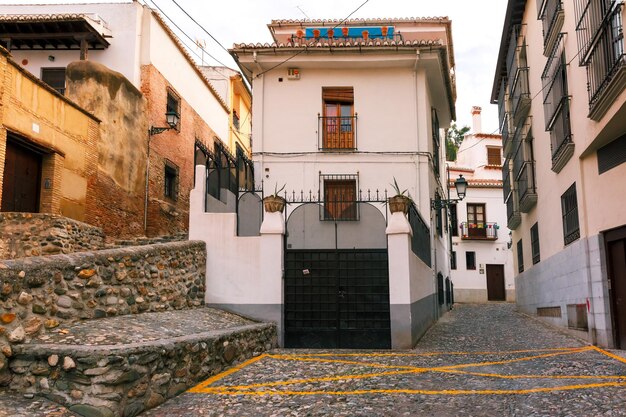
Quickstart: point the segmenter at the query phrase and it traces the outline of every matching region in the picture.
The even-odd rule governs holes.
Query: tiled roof
[[[65,13],[61,14],[0,14],[0,21],[27,21],[31,22],[46,21],[68,20],[77,19],[83,19],[88,18],[95,21],[99,21],[104,24],[100,19],[96,18],[94,14],[80,14]]]
[[[503,180],[489,179],[467,179],[468,185],[469,187],[480,188],[502,188],[503,184]],[[449,184],[450,188],[454,187],[454,181],[450,179]]]
[[[502,136],[499,134],[494,134],[480,133],[473,135],[478,138],[487,138],[498,139],[502,139]]]
[[[450,172],[451,171],[470,172],[474,172],[474,169],[467,167],[463,167],[451,165],[449,167]]]
[[[251,43],[247,44],[243,43],[234,45],[234,49],[278,49],[301,48],[330,48],[373,47],[387,47],[391,48],[400,47],[442,46],[445,45],[441,39],[435,40],[424,40],[400,41],[391,40],[383,41],[379,39],[347,41],[336,41],[330,42],[326,39],[322,40],[308,42],[268,43]]]
[[[387,23],[400,23],[423,22],[437,22],[450,20],[447,17],[408,17],[404,18],[359,18],[346,20],[338,19],[286,19],[272,20],[272,24],[324,24],[326,23],[331,24],[352,25],[356,24]]]

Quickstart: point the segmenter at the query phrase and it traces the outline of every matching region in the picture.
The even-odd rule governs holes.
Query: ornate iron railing
[[[320,150],[354,150],[357,146],[357,121],[358,115],[350,116],[324,116],[318,115],[318,145]]]
[[[460,226],[461,232],[461,239],[466,240],[498,240],[497,231],[499,227],[495,222],[472,223],[466,222],[462,222]]]

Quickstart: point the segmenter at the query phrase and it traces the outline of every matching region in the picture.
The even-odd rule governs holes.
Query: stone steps
[[[146,313],[84,321],[66,325],[34,338],[25,344],[15,345],[8,365],[12,375],[10,388],[21,393],[41,395],[65,406],[74,413],[86,416],[129,417],[156,406],[237,362],[241,361],[277,346],[276,325],[267,323],[258,323],[236,315],[212,308],[203,307],[194,309]]]

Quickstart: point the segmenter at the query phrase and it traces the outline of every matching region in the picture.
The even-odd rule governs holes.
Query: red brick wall
[[[148,205],[147,236],[155,236],[188,231],[189,219],[189,196],[194,180],[194,145],[196,140],[203,142],[208,148],[212,149],[215,133],[190,106],[181,96],[181,118],[178,130],[168,130],[160,134],[152,136],[150,140],[149,196]],[[163,127],[167,126],[165,118],[167,95],[168,88],[180,97],[178,93],[167,81],[153,65],[142,66],[141,80],[142,84],[141,90],[148,102],[148,116],[151,126]],[[166,159],[178,167],[178,183],[176,200],[165,197],[165,185],[164,181]]]

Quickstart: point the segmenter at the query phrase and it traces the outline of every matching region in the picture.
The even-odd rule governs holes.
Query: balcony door
[[[322,92],[323,98],[323,149],[354,149],[354,96],[352,87],[325,87]]]
[[[468,233],[468,237],[481,237],[486,238],[487,235],[486,222],[485,204],[467,204],[467,211]]]

